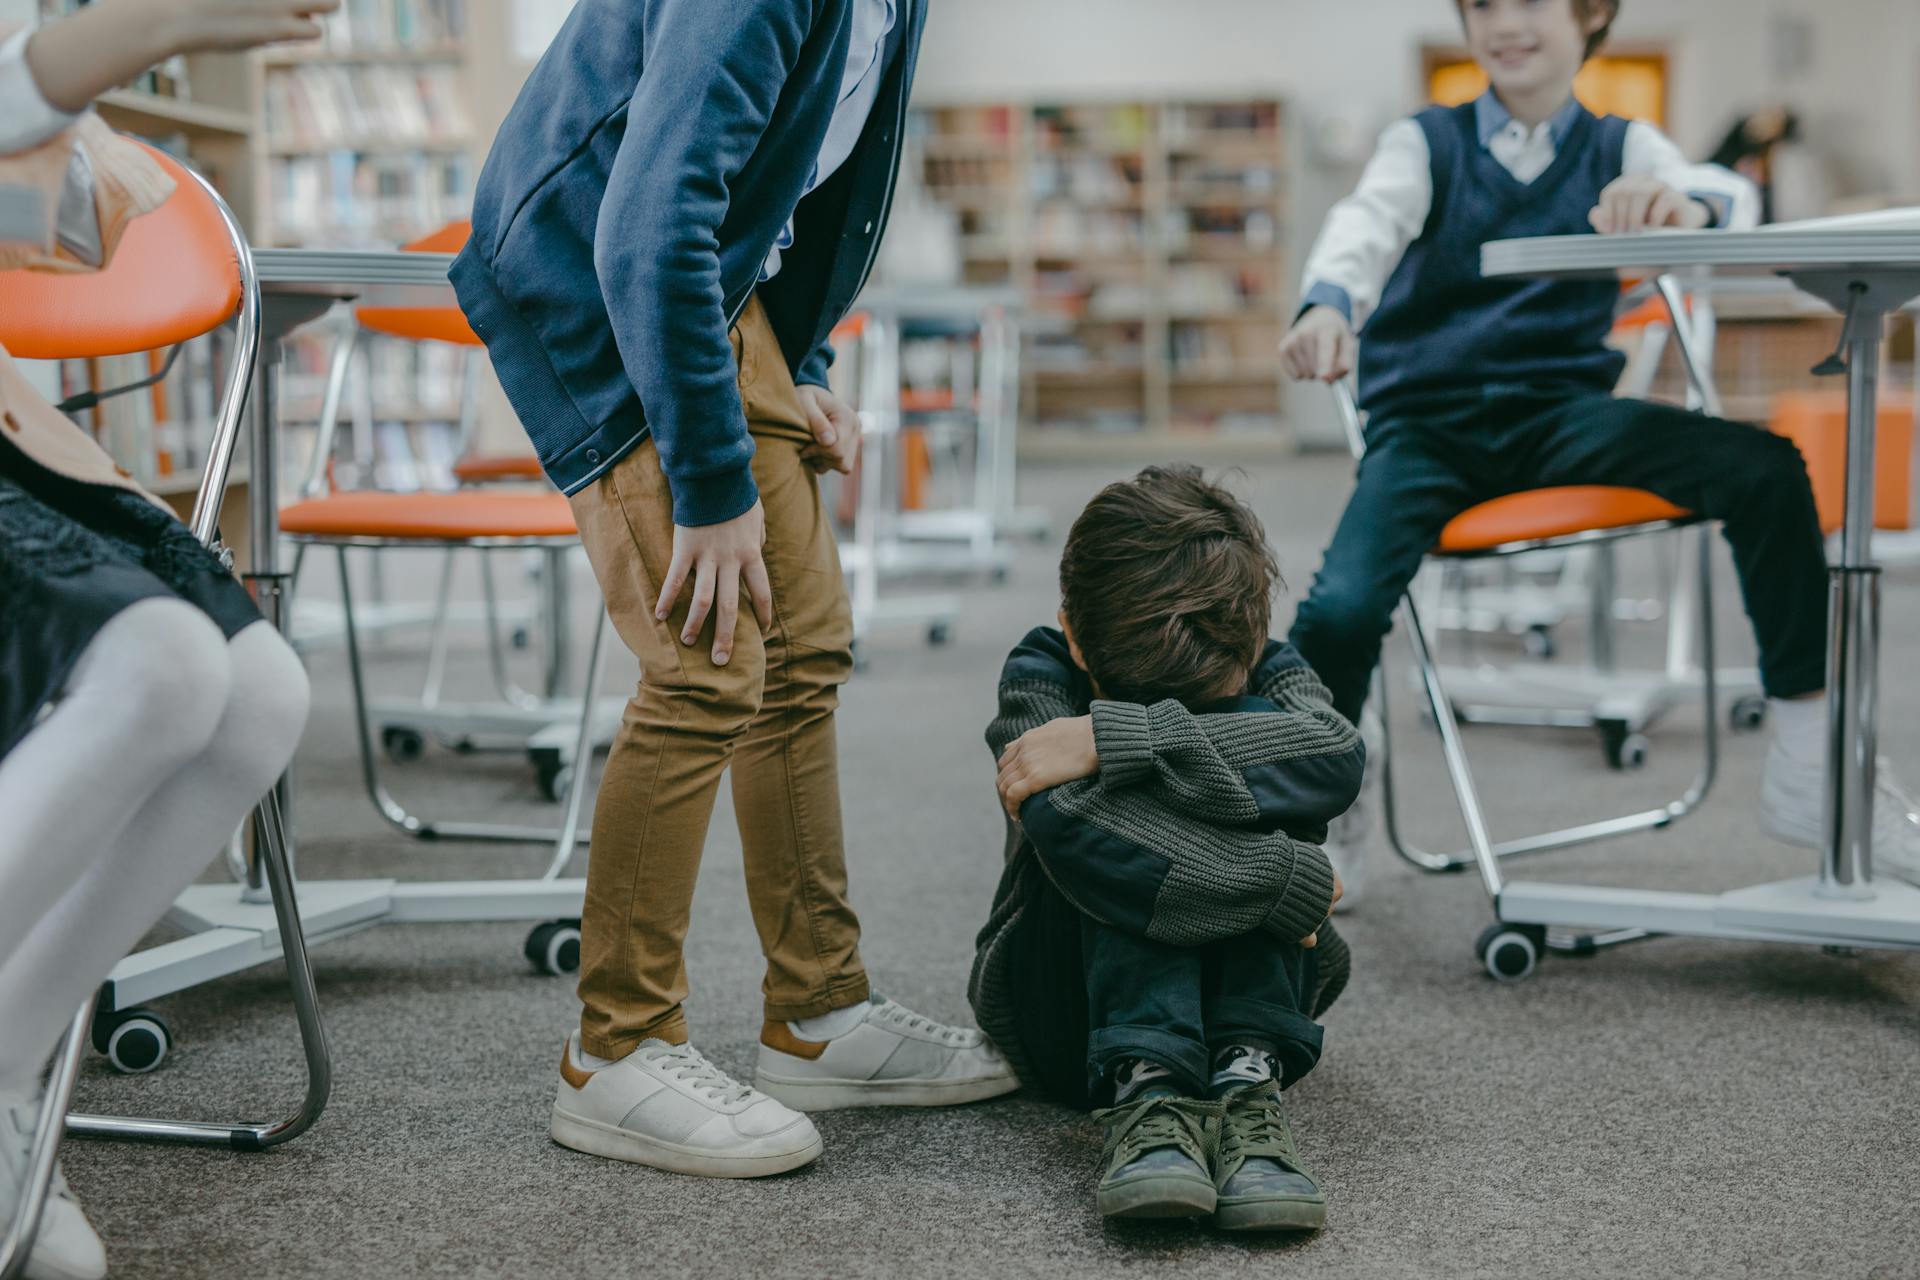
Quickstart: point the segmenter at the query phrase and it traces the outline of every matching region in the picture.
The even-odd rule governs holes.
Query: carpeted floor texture
[[[697,1181],[573,1154],[545,1137],[557,1053],[577,1008],[569,981],[535,975],[520,953],[527,924],[385,926],[317,946],[315,963],[338,1068],[333,1103],[311,1134],[266,1155],[81,1141],[70,1144],[66,1168],[108,1242],[116,1276],[139,1277],[1103,1276],[1111,1273],[1225,1276],[1920,1276],[1920,957],[1727,942],[1653,940],[1587,959],[1550,958],[1530,982],[1496,985],[1477,968],[1470,943],[1492,916],[1477,876],[1423,877],[1379,848],[1346,929],[1358,972],[1329,1018],[1326,1058],[1289,1103],[1302,1149],[1330,1196],[1329,1226],[1311,1238],[1227,1238],[1199,1226],[1104,1226],[1091,1200],[1100,1137],[1086,1117],[1019,1097],[952,1111],[853,1111],[822,1116],[827,1153],[812,1169],[762,1182]],[[867,960],[884,992],[929,1015],[966,1020],[965,971],[998,871],[1001,828],[982,739],[1000,659],[1025,628],[1054,616],[1056,551],[1069,519],[1117,467],[1030,470],[1022,495],[1055,513],[1054,537],[1022,548],[1008,584],[960,583],[961,617],[951,646],[930,650],[912,630],[875,636],[840,716],[849,853]],[[83,1108],[194,1117],[268,1116],[287,1106],[302,1078],[277,964],[159,1002],[179,1041],[157,1074],[124,1078],[91,1057],[78,1090]],[[477,878],[538,873],[543,850],[409,843],[380,824],[359,790],[342,655],[332,646],[310,655],[317,705],[298,765],[301,869],[305,877]],[[1696,719],[1676,711],[1639,774],[1609,773],[1589,732],[1475,729],[1468,735],[1498,835],[1640,807],[1683,790],[1702,741]],[[1753,814],[1765,735],[1725,737],[1720,784],[1703,812],[1669,832],[1536,860],[1528,876],[1670,888],[1727,887],[1809,871],[1813,857],[1771,844]],[[696,1042],[724,1067],[748,1075],[759,1022],[759,961],[742,889],[739,844],[722,793],[688,945]],[[1265,516],[1292,586],[1277,631],[1310,581],[1349,480],[1338,458],[1257,464],[1236,482]],[[551,820],[523,758],[436,752],[391,772],[395,789],[422,811]],[[1905,675],[1919,651],[1920,574],[1893,572],[1887,588],[1884,748],[1920,777],[1920,689]],[[1459,840],[1450,794],[1398,662],[1393,717],[1410,826],[1436,845]],[[419,638],[393,637],[373,662],[379,687],[400,694],[419,678]],[[1753,660],[1730,575],[1723,573],[1719,614],[1729,662]],[[482,686],[478,646],[461,651],[455,677]],[[1625,552],[1629,582],[1648,583],[1647,552]],[[1659,627],[1633,626],[1627,649],[1644,656]],[[1522,661],[1517,646],[1483,640],[1483,658]],[[390,582],[428,581],[424,565],[393,567]],[[328,595],[331,566],[317,565],[310,591]],[[624,654],[608,687],[634,678]]]

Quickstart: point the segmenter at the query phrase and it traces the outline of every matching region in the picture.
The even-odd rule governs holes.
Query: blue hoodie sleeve
[[[628,129],[612,167],[595,234],[595,271],[609,310],[623,365],[640,398],[672,494],[675,524],[691,526],[718,524],[746,513],[759,498],[750,467],[753,451],[738,387],[721,280],[718,231],[728,212],[730,183],[750,161],[809,33],[814,7],[781,0],[654,0],[643,47],[647,74],[641,78],[627,114],[648,127]]]

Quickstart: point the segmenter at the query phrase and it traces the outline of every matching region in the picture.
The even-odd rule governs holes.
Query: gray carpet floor
[[[1228,1239],[1194,1226],[1104,1226],[1091,1201],[1100,1137],[1086,1117],[1018,1097],[955,1111],[854,1111],[821,1117],[827,1155],[806,1172],[755,1183],[698,1182],[558,1149],[544,1136],[557,1052],[576,1009],[570,983],[529,971],[522,924],[387,926],[328,943],[314,952],[339,1072],[332,1106],[311,1134],[267,1155],[75,1141],[66,1163],[123,1276],[827,1276],[1192,1274],[1250,1276],[1920,1275],[1915,1126],[1920,1125],[1920,958],[1886,952],[1846,958],[1785,946],[1658,939],[1585,960],[1554,957],[1527,983],[1499,986],[1478,971],[1470,943],[1491,914],[1476,877],[1425,878],[1376,849],[1371,879],[1346,922],[1357,978],[1329,1019],[1325,1061],[1290,1097],[1300,1144],[1331,1198],[1329,1227],[1308,1239]],[[870,968],[891,996],[944,1020],[965,1020],[964,976],[998,871],[1000,829],[982,737],[1000,657],[1024,629],[1053,616],[1058,538],[1079,503],[1120,468],[1030,471],[1024,495],[1056,513],[1055,539],[1023,548],[1010,583],[961,585],[962,618],[951,646],[933,651],[910,632],[875,637],[867,670],[846,690],[841,728],[850,863]],[[159,1073],[123,1078],[91,1058],[79,1088],[83,1107],[185,1116],[273,1115],[299,1088],[299,1066],[277,964],[162,1001],[179,1043]],[[381,826],[358,790],[343,663],[334,648],[311,656],[317,707],[298,761],[302,874],[466,878],[536,873],[541,851],[407,843]],[[1629,809],[1681,790],[1701,742],[1697,725],[1678,714],[1655,734],[1653,759],[1636,775],[1608,773],[1588,733],[1479,729],[1469,736],[1498,834]],[[1670,832],[1538,860],[1528,875],[1672,888],[1727,887],[1806,871],[1812,859],[1764,840],[1752,809],[1765,737],[1728,739],[1720,788],[1704,812]],[[726,1068],[751,1072],[760,969],[724,794],[710,840],[689,948],[696,1041]],[[1336,458],[1259,465],[1239,482],[1266,518],[1296,595],[1307,586],[1348,481]],[[438,753],[393,772],[395,788],[424,811],[548,820],[523,759]],[[1915,574],[1889,581],[1886,748],[1920,775]],[[1412,825],[1436,844],[1459,839],[1432,736],[1402,693],[1393,716]],[[418,676],[417,643],[394,639],[374,662],[380,685],[398,693]],[[1729,660],[1752,661],[1733,591],[1721,605]],[[478,684],[478,654],[463,651],[456,675]],[[1644,653],[1654,628],[1635,628],[1629,647]]]

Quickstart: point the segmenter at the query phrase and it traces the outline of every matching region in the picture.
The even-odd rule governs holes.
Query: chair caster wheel
[[[167,1023],[153,1009],[138,1007],[133,1009],[95,1015],[91,1030],[91,1041],[96,1050],[105,1056],[117,1071],[128,1074],[142,1074],[156,1069],[166,1057],[171,1047],[171,1034]]]
[[[990,576],[991,582],[995,585],[1004,585],[1010,580],[1010,570],[1002,565],[993,569]]]
[[[517,651],[526,651],[531,647],[532,639],[528,626],[521,625],[513,628],[510,634],[509,641],[512,648]]]
[[[1767,703],[1763,696],[1749,695],[1736,699],[1729,711],[1729,722],[1732,729],[1738,732],[1749,732],[1759,730],[1767,719]]]
[[[1644,766],[1650,753],[1651,744],[1644,735],[1630,731],[1624,721],[1606,721],[1601,724],[1602,742],[1609,767],[1615,770],[1636,770]]]
[[[420,731],[404,726],[388,726],[381,731],[382,743],[388,757],[396,763],[412,763],[422,759],[426,750],[426,739]]]
[[[571,784],[573,770],[571,765],[562,759],[560,751],[553,748],[537,748],[528,753],[535,770],[537,785],[542,795],[550,802],[557,803],[565,798]]]
[[[1531,657],[1544,661],[1552,660],[1557,654],[1557,640],[1552,627],[1546,624],[1536,624],[1529,627],[1522,637],[1523,650]]]
[[[933,647],[943,647],[951,641],[951,629],[949,624],[942,622],[933,624],[928,628],[927,637],[928,644]]]
[[[1513,925],[1497,921],[1481,932],[1475,943],[1475,954],[1491,977],[1501,982],[1517,982],[1533,974],[1545,950],[1545,929],[1538,926]]]
[[[529,934],[523,949],[524,954],[537,970],[550,976],[564,976],[578,972],[580,965],[580,920],[556,920],[536,926]]]

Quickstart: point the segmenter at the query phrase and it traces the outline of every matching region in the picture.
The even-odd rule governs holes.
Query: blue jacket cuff
[[[1723,194],[1710,192],[1695,191],[1688,193],[1691,198],[1701,203],[1708,209],[1710,217],[1709,228],[1725,228],[1731,220],[1734,204],[1732,199]]]
[[[1315,306],[1329,306],[1339,311],[1351,327],[1353,320],[1353,307],[1351,297],[1345,289],[1337,285],[1322,281],[1313,283],[1304,297],[1296,319]]]
[[[829,387],[829,372],[837,354],[830,344],[823,342],[804,361],[795,375],[795,385],[811,385],[825,388]]]
[[[672,496],[674,524],[684,527],[697,527],[719,524],[734,519],[750,510],[760,498],[750,467],[743,466],[736,470],[694,478],[669,479],[669,488]]]

